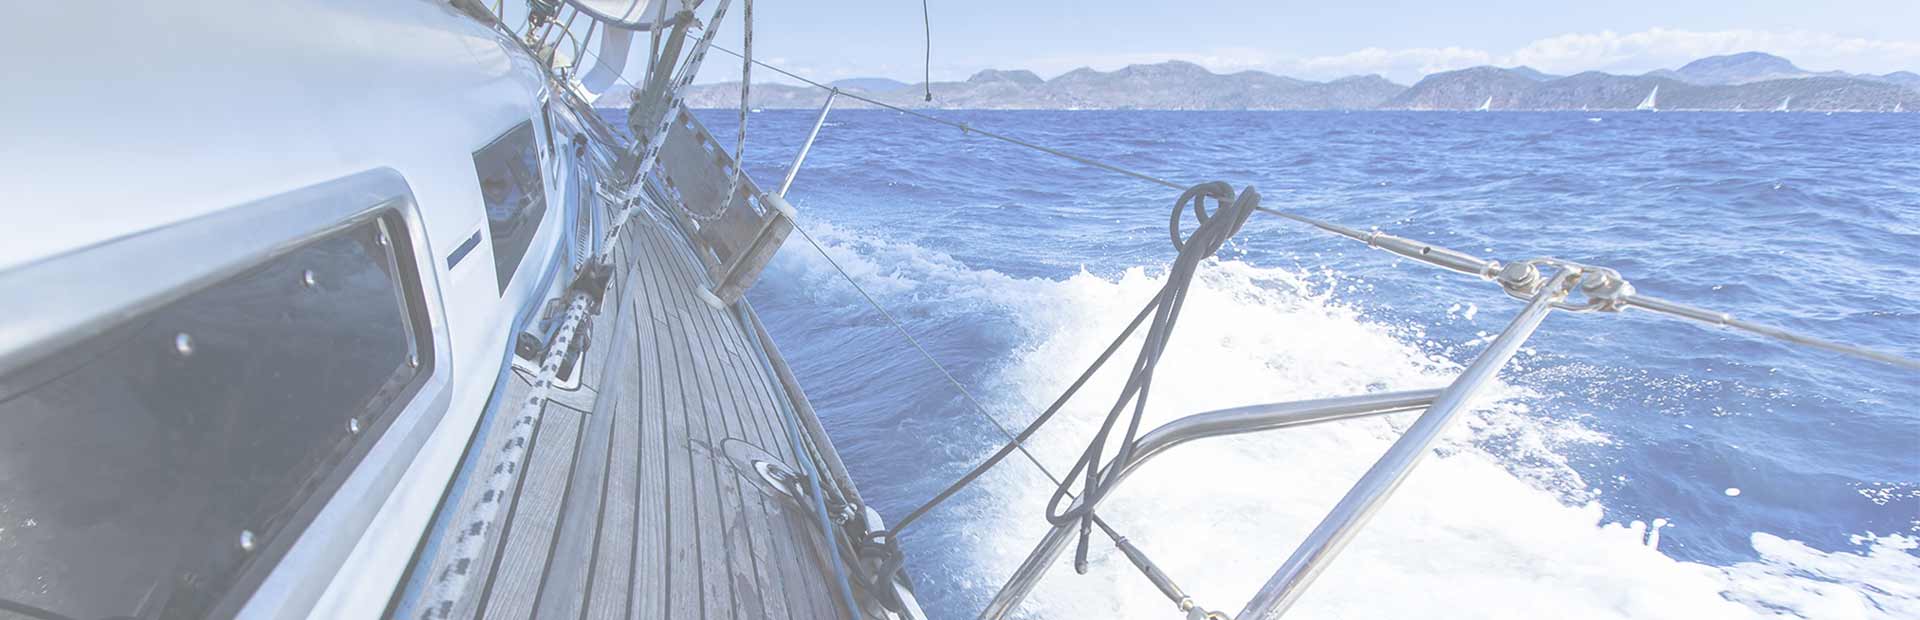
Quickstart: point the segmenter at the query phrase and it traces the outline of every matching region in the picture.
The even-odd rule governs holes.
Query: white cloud
[[[1505,55],[1501,64],[1524,64],[1552,72],[1573,72],[1591,69],[1640,72],[1661,68],[1672,68],[1701,57],[1747,51],[1762,51],[1786,57],[1804,68],[1815,70],[1841,70],[1878,73],[1920,68],[1920,42],[1876,40],[1806,31],[1729,30],[1704,32],[1657,28],[1623,35],[1609,31],[1587,34],[1567,34],[1535,41]]]
[[[1413,48],[1394,50],[1371,47],[1345,54],[1304,58],[1281,64],[1277,69],[1292,68],[1294,73],[1316,77],[1336,77],[1350,75],[1376,73],[1403,80],[1415,79],[1420,76],[1436,72],[1492,63],[1494,56],[1486,51],[1459,47],[1433,48]]]

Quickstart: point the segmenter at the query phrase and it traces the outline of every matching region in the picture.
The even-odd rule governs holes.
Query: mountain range
[[[1528,67],[1477,67],[1429,75],[1408,87],[1375,75],[1351,76],[1321,83],[1251,70],[1223,75],[1184,61],[1132,65],[1107,73],[1083,67],[1047,80],[1027,70],[983,70],[964,81],[931,83],[933,102],[923,100],[927,87],[883,78],[858,78],[833,82],[835,87],[894,105],[912,108],[984,109],[1311,110],[1407,109],[1411,110],[1606,110],[1635,109],[1658,87],[1655,107],[1664,110],[1776,110],[1784,103],[1790,111],[1920,111],[1920,74],[1904,71],[1881,75],[1807,71],[1780,57],[1757,51],[1698,59],[1674,70],[1663,69],[1640,75],[1619,75],[1593,71],[1564,76],[1544,73]],[[755,82],[749,100],[755,108],[816,108],[826,95],[815,87]],[[739,82],[694,85],[688,89],[687,104],[698,109],[738,107]],[[597,106],[625,106],[628,93],[609,93]],[[852,98],[842,98],[835,107],[872,107]]]

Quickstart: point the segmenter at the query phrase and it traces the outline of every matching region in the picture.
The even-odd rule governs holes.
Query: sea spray
[[[1533,415],[1542,395],[1504,383],[1491,390],[1342,555],[1296,609],[1304,617],[1530,618],[1548,615],[1577,618],[1904,617],[1917,607],[1920,595],[1893,582],[1919,568],[1909,537],[1863,537],[1856,551],[1823,552],[1760,532],[1753,536],[1759,560],[1718,567],[1675,560],[1658,551],[1663,520],[1637,527],[1606,522],[1600,502],[1557,451],[1568,445],[1610,441],[1579,423]],[[1198,442],[1172,450],[1128,480],[1101,512],[1206,606],[1236,610],[1411,418],[1403,415]],[[1191,413],[1244,404],[1444,385],[1460,367],[1421,338],[1421,330],[1387,324],[1342,301],[1329,277],[1229,260],[1205,266],[1160,374],[1149,410],[1149,426]],[[1063,279],[1019,278],[969,267],[939,252],[824,225],[816,229],[834,256],[885,302],[925,315],[974,315],[984,322],[1009,324],[1016,334],[974,390],[1016,425],[1046,404],[1161,283],[1156,269],[1132,268],[1110,277],[1083,271]],[[950,531],[931,547],[909,538],[910,570],[947,615],[968,616],[985,602],[1046,528],[1040,510],[1052,485],[1029,464],[1012,460],[930,523]],[[1096,544],[1091,575],[1056,566],[1022,610],[1029,617],[1162,618],[1172,609],[1116,552]],[[863,311],[851,295],[838,293],[824,261],[789,247],[775,268],[805,285],[810,304],[823,304],[839,321]],[[1100,413],[1093,399],[1072,408],[1033,440],[1033,449],[1054,471],[1062,471]],[[986,454],[1000,437],[975,437],[961,464]],[[1120,373],[1102,373],[1088,389],[1095,395],[1117,390]]]

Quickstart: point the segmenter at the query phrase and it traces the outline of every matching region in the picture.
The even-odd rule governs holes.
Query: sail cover
[[[652,30],[661,26],[659,22],[670,19],[680,11],[692,9],[701,3],[697,0],[566,0],[576,9],[609,27],[630,30]]]

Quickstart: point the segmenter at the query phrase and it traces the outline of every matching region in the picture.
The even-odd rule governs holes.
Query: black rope
[[[928,8],[928,0],[922,0],[923,8],[923,40],[924,44],[923,69],[923,86],[925,90],[925,101],[932,102],[932,97],[930,87],[930,69],[931,47],[930,20]]]
[[[1187,189],[1176,202],[1169,221],[1170,238],[1178,254],[1165,284],[1085,371],[1041,414],[992,454],[886,530],[872,533],[861,545],[862,552],[883,558],[881,565],[867,579],[877,590],[897,572],[905,559],[899,548],[899,534],[933,509],[978,479],[981,475],[1024,446],[1024,442],[1050,421],[1141,325],[1151,320],[1146,342],[1136,360],[1125,389],[1075,467],[1059,483],[1047,509],[1047,520],[1057,526],[1078,520],[1082,526],[1075,568],[1084,573],[1088,531],[1095,523],[1112,536],[1119,536],[1090,510],[1118,481],[1105,478],[1117,465],[1122,466],[1132,457],[1154,370],[1165,347],[1200,262],[1216,253],[1242,226],[1259,205],[1259,193],[1249,186],[1236,197],[1230,185],[1213,181]],[[1124,439],[1113,459],[1101,462],[1101,455],[1113,427],[1129,402],[1136,404]],[[1058,512],[1060,499],[1071,496],[1074,477],[1085,474],[1081,507]],[[1182,240],[1180,227],[1183,212],[1190,209],[1199,223],[1193,234]],[[1210,212],[1204,203],[1210,197],[1218,206]]]
[[[1048,501],[1047,520],[1056,527],[1079,521],[1080,529],[1075,558],[1076,571],[1085,573],[1090,532],[1093,525],[1092,510],[1119,480],[1108,476],[1118,467],[1122,467],[1133,457],[1154,374],[1171,336],[1200,263],[1217,252],[1243,225],[1259,204],[1259,193],[1249,186],[1236,197],[1231,187],[1222,181],[1193,186],[1180,196],[1170,217],[1169,230],[1172,243],[1179,252],[1161,290],[1147,307],[1152,313],[1146,337],[1122,391],[1082,455]],[[1133,409],[1124,435],[1112,459],[1102,461],[1111,433],[1129,404]],[[1180,235],[1181,215],[1189,206],[1199,224],[1191,235],[1183,240]],[[1079,506],[1060,509],[1076,476],[1082,479]],[[1219,204],[1211,214],[1204,204],[1209,197]]]

